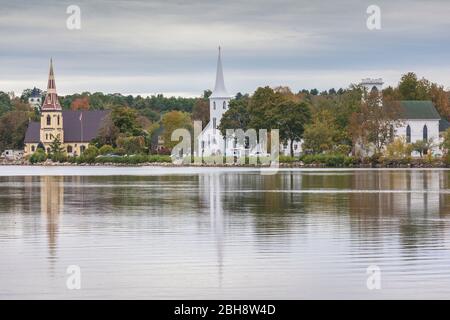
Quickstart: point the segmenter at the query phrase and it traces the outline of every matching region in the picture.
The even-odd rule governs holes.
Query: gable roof
[[[63,117],[64,139],[64,143],[71,142],[89,142],[95,138],[96,138],[101,125],[103,119],[110,111],[98,110],[93,111],[62,111]],[[82,119],[80,122],[80,117],[82,114]]]
[[[402,119],[406,119],[435,120],[440,120],[441,118],[434,105],[431,101],[400,101],[400,105],[402,110]]]
[[[39,143],[40,137],[40,122],[30,122],[27,129],[24,142],[27,143]]]
[[[83,142],[89,142],[96,138],[102,123],[103,118],[111,111],[95,110],[97,111],[62,111],[64,134],[64,143]],[[25,143],[36,143],[40,142],[40,122],[30,122],[25,135]]]

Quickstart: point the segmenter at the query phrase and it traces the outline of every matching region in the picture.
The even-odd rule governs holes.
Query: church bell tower
[[[41,113],[40,140],[44,145],[48,153],[49,147],[52,142],[57,138],[58,138],[61,143],[64,143],[63,118],[61,106],[59,102],[58,97],[56,90],[55,80],[52,60],[50,60],[50,67],[47,90],[46,96],[43,104],[41,108]]]

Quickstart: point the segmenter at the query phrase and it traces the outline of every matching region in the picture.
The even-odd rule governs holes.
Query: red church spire
[[[52,59],[50,61],[50,68],[48,81],[47,92],[44,103],[41,109],[43,111],[58,111],[62,110],[61,106],[59,102],[58,97],[56,90],[54,73]]]

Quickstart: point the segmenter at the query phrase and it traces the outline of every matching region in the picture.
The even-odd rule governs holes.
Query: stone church
[[[50,146],[55,139],[59,139],[66,153],[70,156],[76,156],[82,154],[92,140],[97,137],[98,132],[102,124],[103,118],[107,115],[109,111],[81,111],[63,110],[58,99],[56,88],[52,61],[50,61],[50,67],[46,97],[40,109],[40,122],[30,122],[25,135],[25,142],[24,155],[30,155],[34,153],[39,146],[43,147],[48,154],[51,150]]]

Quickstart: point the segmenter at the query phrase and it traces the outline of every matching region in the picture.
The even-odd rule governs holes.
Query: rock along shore
[[[184,164],[179,164],[164,162],[147,162],[135,164],[121,163],[82,163],[80,164],[67,162],[63,163],[53,162],[48,160],[44,162],[36,164],[32,164],[25,160],[16,160],[14,161],[0,160],[0,166],[60,166],[99,167],[97,166],[118,167],[142,167],[146,166],[163,167],[243,167],[256,168],[267,167],[269,166],[247,164],[243,165],[239,164],[197,164],[193,163],[188,165]],[[354,165],[350,166],[330,167],[323,164],[305,164],[301,162],[280,163],[279,168],[448,168],[450,167],[441,161],[430,163],[423,161],[415,160],[410,163],[404,164],[397,163],[395,164],[375,164],[367,163]]]

